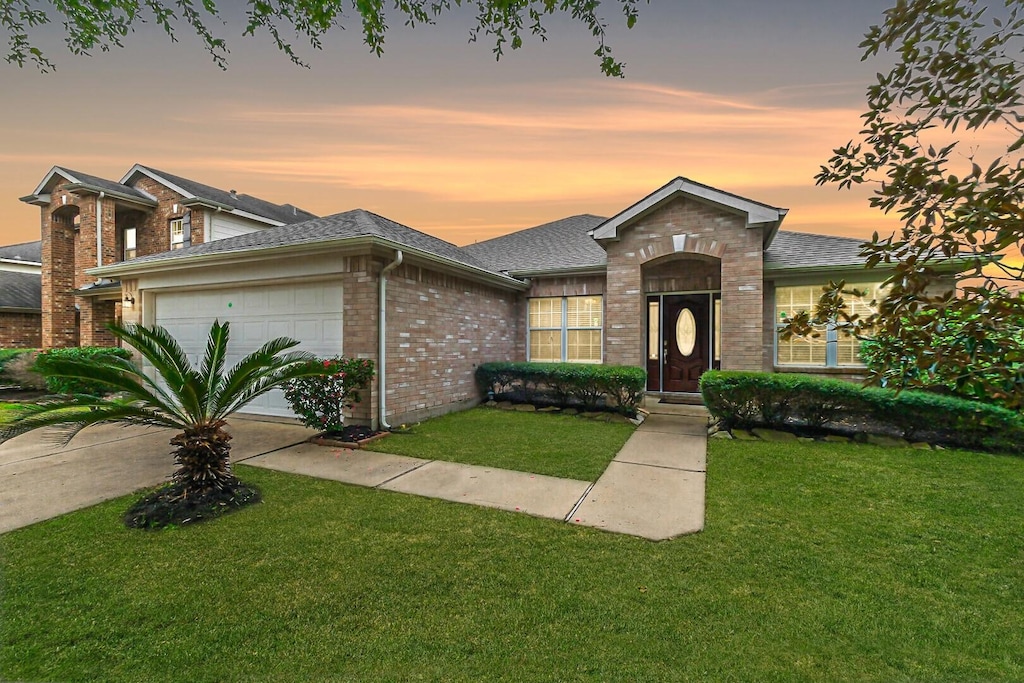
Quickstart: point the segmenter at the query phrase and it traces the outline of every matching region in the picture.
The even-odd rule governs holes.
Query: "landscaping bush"
[[[373,360],[337,357],[312,361],[312,365],[322,366],[324,374],[296,379],[288,383],[285,388],[285,396],[293,410],[305,426],[328,433],[341,432],[344,426],[344,409],[350,408],[361,400],[360,391],[368,386],[374,375],[374,364]]]
[[[588,410],[614,408],[627,415],[634,416],[642,399],[646,384],[646,374],[643,369],[629,366],[579,364],[569,363],[491,362],[482,364],[476,369],[476,378],[482,394],[493,392],[496,398],[529,402],[537,400],[560,406],[579,405]]]
[[[899,435],[909,439],[922,439],[957,447],[1019,453],[1024,449],[1024,419],[1017,413],[994,405],[926,392],[865,388],[851,383],[793,374],[709,371],[701,377],[701,390],[706,407],[725,429],[765,426],[776,429],[803,428]]]
[[[83,380],[61,377],[51,374],[52,370],[48,362],[51,359],[75,359],[88,361],[111,356],[128,360],[132,359],[132,353],[127,349],[116,347],[75,347],[53,349],[39,352],[32,370],[44,375],[46,388],[50,393],[67,395],[72,394],[101,395],[109,392],[109,388],[105,384],[88,382]]]

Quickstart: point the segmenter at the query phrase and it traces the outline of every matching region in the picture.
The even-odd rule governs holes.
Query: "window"
[[[537,362],[553,362],[602,363],[603,300],[601,296],[579,296],[575,297],[551,297],[530,299],[528,311],[529,343],[529,360]]]
[[[184,220],[180,218],[170,220],[170,248],[173,250],[183,248],[185,241]]]
[[[777,338],[777,348],[776,361],[778,365],[829,367],[854,366],[864,365],[859,358],[860,340],[844,329],[840,329],[834,324],[816,327],[818,336],[785,340]],[[813,311],[823,292],[823,286],[810,285],[804,286],[776,288],[775,307],[777,329],[781,329],[793,316],[802,311]],[[856,313],[863,318],[874,312],[871,302],[880,296],[880,287],[876,284],[850,284],[849,288],[861,292],[861,297],[847,294],[843,297],[851,314]]]
[[[137,254],[137,228],[134,227],[124,228],[123,235],[123,260],[127,260],[135,258]]]

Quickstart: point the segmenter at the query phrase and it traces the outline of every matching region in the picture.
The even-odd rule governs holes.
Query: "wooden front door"
[[[662,307],[662,391],[693,393],[699,392],[699,378],[710,366],[709,330],[710,316],[710,297],[706,295],[679,296],[664,296]]]

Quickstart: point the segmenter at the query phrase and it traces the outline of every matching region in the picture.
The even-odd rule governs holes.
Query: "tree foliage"
[[[1021,152],[1024,142],[1024,67],[1021,60],[1024,35],[1024,0],[996,3],[973,0],[898,0],[879,26],[872,26],[862,44],[864,60],[886,52],[896,58],[893,67],[867,89],[867,109],[859,139],[837,149],[817,177],[818,184],[836,183],[841,189],[866,184],[874,187],[870,205],[898,216],[903,228],[886,238],[875,235],[863,250],[868,266],[891,269],[887,293],[876,315],[861,319],[842,313],[843,282],[829,286],[816,313],[794,321],[787,332],[805,334],[812,325],[832,318],[861,336],[881,335],[899,340],[901,350],[922,372],[908,374],[904,362],[886,362],[872,369],[874,378],[885,384],[915,384],[940,368],[952,387],[968,394],[984,393],[1011,406],[1024,406],[1024,380],[1021,349],[1009,349],[979,375],[971,371],[981,360],[990,361],[986,340],[997,339],[1024,316],[1024,299],[1019,292],[1024,276],[1024,169]],[[960,297],[940,285],[953,264],[960,270]],[[956,335],[947,334],[951,319],[957,320]]]
[[[390,22],[398,21],[408,26],[432,24],[441,17],[465,6],[476,10],[475,22],[468,39],[475,43],[483,34],[493,45],[492,51],[499,60],[507,48],[520,49],[525,36],[532,35],[547,40],[546,22],[554,15],[566,15],[586,26],[598,44],[594,52],[605,75],[622,76],[623,64],[614,58],[606,41],[607,23],[601,13],[603,0],[395,0],[389,9],[384,0],[247,0],[244,36],[266,31],[278,48],[296,65],[305,65],[292,41],[306,42],[312,49],[322,49],[322,37],[332,30],[340,30],[357,23],[363,40],[372,52],[381,56]],[[53,0],[0,0],[0,25],[8,35],[7,62],[23,66],[30,62],[43,72],[54,70],[55,64],[37,45],[32,35],[48,23],[62,22],[65,30],[65,42],[71,54],[84,55],[123,46],[123,42],[141,23],[154,22],[176,43],[179,32],[189,31],[198,36],[218,67],[226,68],[229,50],[226,41],[216,28],[225,24],[215,0],[105,0],[101,2]],[[637,22],[639,0],[604,0],[621,12],[629,29]]]

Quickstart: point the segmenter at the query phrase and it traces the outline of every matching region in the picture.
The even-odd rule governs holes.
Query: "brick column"
[[[644,338],[644,297],[640,265],[633,251],[621,254],[609,253],[607,269],[607,285],[605,299],[605,364],[645,367],[643,344]]]
[[[42,212],[41,243],[43,269],[41,273],[42,297],[42,347],[46,349],[78,346],[78,332],[76,322],[75,298],[72,292],[75,286],[75,274],[76,270],[75,247],[77,236],[74,232],[70,214],[66,218],[53,216],[48,207],[44,207]]]
[[[105,326],[115,321],[116,301],[101,301],[90,298],[79,298],[81,314],[80,319],[80,338],[82,346],[97,346],[110,347],[117,346],[117,340]]]

